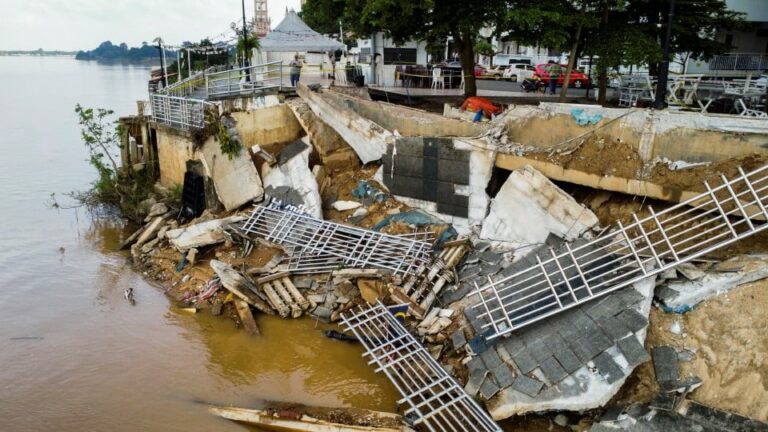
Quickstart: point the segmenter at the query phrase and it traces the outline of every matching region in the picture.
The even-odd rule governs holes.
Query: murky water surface
[[[61,194],[86,187],[96,175],[87,163],[73,107],[78,102],[86,106],[112,108],[121,116],[135,112],[135,99],[146,98],[146,67],[108,66],[62,58],[0,57],[0,431],[160,431],[244,430],[242,426],[210,418],[199,401],[259,407],[263,400],[293,401],[308,404],[394,410],[395,391],[382,375],[375,375],[362,359],[360,347],[324,338],[320,331],[326,327],[309,319],[294,321],[256,317],[264,336],[255,339],[236,329],[231,321],[201,313],[192,316],[175,308],[158,288],[146,283],[131,269],[124,254],[115,250],[124,234],[121,226],[95,221],[82,210],[52,210],[46,204],[54,192],[63,205],[67,200]],[[125,288],[134,287],[138,305],[131,307],[121,296]]]

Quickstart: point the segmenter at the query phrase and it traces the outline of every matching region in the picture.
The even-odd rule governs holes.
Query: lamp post
[[[162,80],[164,89],[168,85],[167,78],[167,72],[165,64],[165,54],[163,46],[163,42],[161,38],[157,37],[153,42],[157,43],[158,45],[157,47],[159,51],[161,64]]]
[[[670,4],[669,9],[667,26],[663,52],[663,58],[660,64],[654,106],[657,109],[663,109],[667,106],[666,101],[667,85],[669,70],[669,63],[670,45],[674,13],[675,0],[669,0]]]
[[[246,69],[246,83],[251,81],[248,57],[249,46],[248,42],[247,27],[245,9],[245,0],[242,0],[242,8],[243,30],[243,36],[244,58],[244,66]]]

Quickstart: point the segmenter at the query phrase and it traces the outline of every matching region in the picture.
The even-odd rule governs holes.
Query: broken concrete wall
[[[632,146],[645,163],[657,157],[692,162],[720,161],[753,153],[768,153],[768,123],[759,119],[734,116],[667,111],[660,112],[643,109],[619,109],[585,105],[542,103],[538,106],[515,106],[508,111],[505,118],[509,141],[529,146],[548,148],[572,139],[597,128],[593,136],[612,142],[621,141]],[[600,114],[604,118],[595,126],[579,126],[571,115],[573,108],[583,109],[586,115]]]
[[[155,125],[156,129],[160,183],[166,187],[183,184],[187,161],[191,159],[195,159],[195,143],[191,135],[170,128],[162,125]]]
[[[268,195],[281,201],[294,205],[303,205],[306,212],[319,219],[323,219],[322,208],[322,202],[317,182],[314,175],[309,167],[309,158],[312,148],[302,141],[298,140],[283,149],[278,158],[279,163],[271,167],[267,162],[263,163],[261,170],[264,186]],[[286,196],[295,193],[297,197]]]
[[[383,158],[382,181],[398,199],[413,207],[417,207],[434,214],[452,224],[460,232],[468,232],[471,226],[480,224],[485,217],[489,200],[485,190],[491,175],[493,164],[493,153],[479,145],[468,140],[456,140],[448,138],[401,137],[387,149],[387,155]]]
[[[397,130],[402,136],[427,137],[475,137],[482,134],[487,130],[485,125],[450,118],[440,115],[389,103],[366,100],[346,95],[334,91],[324,92],[324,97],[328,102],[337,107],[342,106],[353,110],[360,115],[391,131]]]
[[[270,151],[272,146],[292,142],[304,136],[304,131],[288,106],[283,104],[244,112],[232,112],[232,116],[237,122],[237,129],[240,136],[246,146],[260,145],[263,149]]]
[[[261,179],[251,158],[248,148],[242,146],[237,155],[232,156],[221,153],[220,143],[211,137],[203,145],[200,152],[200,158],[204,165],[208,174],[213,180],[217,195],[227,211],[233,210],[253,200],[260,201],[263,197],[263,191]]]
[[[511,173],[492,202],[490,212],[482,227],[480,238],[491,241],[496,247],[504,249],[520,249],[520,254],[531,250],[530,245],[544,244],[551,233],[563,239],[571,241],[579,237],[586,231],[598,225],[599,221],[593,212],[575,201],[572,197],[563,191],[542,174],[528,165]]]
[[[354,150],[344,139],[340,134],[316,115],[310,108],[307,103],[294,99],[286,103],[293,112],[296,118],[307,134],[310,144],[313,146],[326,170],[330,172],[359,167],[359,161]]]
[[[384,155],[388,144],[394,142],[394,135],[379,125],[361,116],[353,109],[343,104],[331,103],[335,100],[333,96],[328,97],[329,92],[320,93],[312,91],[305,85],[300,84],[296,91],[304,99],[315,114],[329,125],[353,148],[362,162],[367,163],[378,160]]]

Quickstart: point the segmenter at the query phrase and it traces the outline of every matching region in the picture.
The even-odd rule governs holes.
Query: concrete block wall
[[[473,145],[470,141],[441,138],[400,137],[394,145],[390,144],[382,161],[383,180],[390,192],[409,205],[428,211],[453,224],[460,233],[465,233],[482,222],[486,215],[489,201],[485,190],[490,179],[493,166],[494,154],[479,145]]]

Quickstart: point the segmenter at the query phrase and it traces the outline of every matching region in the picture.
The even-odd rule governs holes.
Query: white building
[[[364,72],[366,76],[365,82],[368,84],[390,86],[395,86],[395,71],[398,66],[427,65],[428,59],[426,48],[426,42],[420,41],[410,41],[398,46],[381,32],[376,32],[372,38],[357,40],[358,63],[372,65],[374,57],[376,61],[376,75],[372,74],[370,68],[365,68]]]

